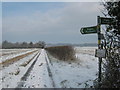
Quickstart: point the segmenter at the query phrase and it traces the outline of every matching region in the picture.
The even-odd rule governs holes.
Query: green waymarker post
[[[102,22],[102,20],[100,16],[98,16],[97,19],[97,24],[99,27],[97,29],[98,33],[97,31],[98,37],[98,49],[102,50],[101,49],[103,48],[101,44],[101,31],[100,27]],[[99,89],[101,86],[100,81],[101,83],[101,68],[102,58],[100,57],[98,57],[99,63],[99,67],[98,80],[99,83],[98,84]],[[105,22],[104,21],[104,23],[105,23]]]
[[[94,27],[85,27],[80,29],[81,34],[90,34],[97,33],[97,26],[92,26]]]
[[[103,49],[103,45],[101,43],[101,28],[100,30],[101,25],[111,25],[114,21],[114,19],[112,18],[107,18],[98,16],[97,19],[97,25],[99,26],[97,30],[98,38],[98,49],[102,50]],[[98,57],[99,63],[99,71],[98,78],[99,86],[97,87],[101,87],[101,83],[100,85],[101,79],[101,74],[102,70],[101,69],[102,65],[101,67],[102,61],[102,57]]]

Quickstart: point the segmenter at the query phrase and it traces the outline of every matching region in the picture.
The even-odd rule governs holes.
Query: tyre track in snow
[[[41,53],[40,51],[34,61],[28,69],[21,79],[21,80],[18,84],[18,85],[15,90],[18,90],[18,88],[22,88],[23,87],[25,82],[27,79],[27,78],[32,70],[37,60]]]
[[[37,60],[41,53],[39,53],[39,54],[36,58],[35,60],[30,67],[29,67],[27,71],[21,79],[21,83],[20,81],[18,85],[16,88],[16,90],[19,88],[19,89],[23,87],[25,84],[27,80],[27,79],[29,76]],[[47,73],[50,80],[50,82],[53,88],[55,88],[55,84],[52,72],[50,66],[51,68],[51,65],[47,57],[46,51],[44,49],[44,58],[46,63],[46,67],[45,67],[47,71],[46,75]]]
[[[48,58],[46,51],[45,51],[44,55],[45,53],[45,58],[47,66],[48,73],[52,83],[52,85],[55,89],[55,83],[53,77],[53,75],[50,68],[51,63],[49,62],[47,56]]]
[[[32,54],[38,50],[34,50],[36,51],[33,51],[20,55],[6,60],[0,63],[0,66],[4,67],[2,66],[6,67],[7,65],[7,67],[12,64],[20,60],[21,59],[22,59],[31,54]]]

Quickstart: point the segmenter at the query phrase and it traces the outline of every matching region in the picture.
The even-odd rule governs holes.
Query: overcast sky
[[[0,0],[0,44],[2,41],[2,4]]]
[[[7,40],[13,42],[17,42],[28,41],[26,42],[34,41],[32,42],[40,41],[44,41],[47,43],[73,43],[77,44],[82,43],[97,43],[97,36],[96,34],[86,35],[81,35],[80,32],[80,28],[82,27],[91,26],[95,26],[97,23],[97,17],[98,15],[102,16],[100,9],[102,9],[102,4],[101,6],[99,2],[75,2],[77,3],[71,2],[3,2],[2,5],[2,30],[2,40]]]

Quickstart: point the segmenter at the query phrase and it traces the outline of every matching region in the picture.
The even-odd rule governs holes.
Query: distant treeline
[[[27,43],[29,42],[17,42],[15,43],[9,42],[6,40],[2,42],[2,48],[5,49],[19,48],[44,48],[45,44],[45,42],[44,41],[40,41],[35,43],[31,42]]]

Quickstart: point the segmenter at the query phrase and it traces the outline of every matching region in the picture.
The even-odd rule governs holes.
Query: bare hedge
[[[53,47],[49,47],[45,48],[51,55],[60,60],[66,60],[64,61],[69,60],[75,60],[75,52],[73,47],[71,46],[57,46]]]

